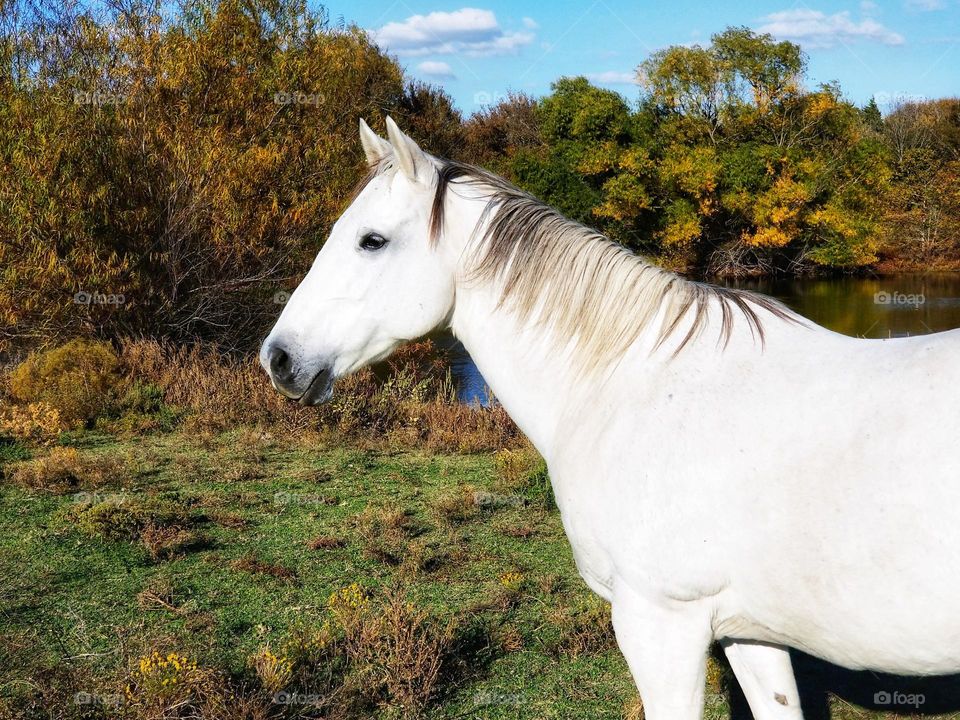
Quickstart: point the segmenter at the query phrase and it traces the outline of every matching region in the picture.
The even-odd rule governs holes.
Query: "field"
[[[157,433],[125,439],[91,431],[66,433],[57,449],[36,451],[38,458],[64,456],[60,466],[22,459],[7,463],[0,503],[0,639],[0,688],[10,717],[362,717],[495,718],[640,718],[631,681],[611,635],[607,610],[577,577],[568,545],[536,460],[524,451],[455,455],[328,448],[244,428],[221,433]],[[142,663],[155,652],[198,666],[176,691],[153,687]],[[729,677],[722,662],[713,661],[708,690],[708,718],[728,718]],[[846,700],[833,699],[832,718],[895,717],[858,709]],[[370,609],[347,617],[338,601],[352,592]],[[809,687],[824,668],[801,662]],[[402,598],[399,616],[391,604],[392,593]],[[302,650],[313,642],[322,650],[316,656]],[[351,621],[372,626],[354,633]],[[7,459],[25,454],[7,447]]]

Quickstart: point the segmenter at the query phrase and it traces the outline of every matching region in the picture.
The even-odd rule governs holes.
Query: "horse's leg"
[[[612,600],[612,619],[618,643],[626,659],[641,696],[646,720],[701,720],[703,713],[707,655],[711,639],[709,617],[699,608],[668,609],[640,598],[628,590],[615,591]]]
[[[755,720],[803,720],[798,690],[788,650],[783,646],[744,641],[724,640],[721,644],[746,698]]]

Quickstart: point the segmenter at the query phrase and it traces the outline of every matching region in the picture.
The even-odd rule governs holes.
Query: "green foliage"
[[[884,234],[881,219],[890,192],[889,147],[879,139],[876,105],[863,111],[848,103],[834,84],[807,91],[801,87],[807,61],[798,46],[741,28],[731,28],[714,36],[709,47],[670,47],[652,54],[637,71],[646,92],[634,110],[617,94],[594,87],[585,78],[564,78],[553,85],[553,93],[541,101],[536,114],[544,145],[512,154],[509,177],[573,218],[599,228],[613,239],[658,258],[662,263],[705,273],[863,267],[877,261]]]

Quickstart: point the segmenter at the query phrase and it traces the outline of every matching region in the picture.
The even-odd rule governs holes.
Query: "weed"
[[[287,686],[293,674],[292,662],[284,654],[278,655],[272,652],[269,644],[261,647],[251,659],[250,662],[264,690],[271,694],[276,693]]]

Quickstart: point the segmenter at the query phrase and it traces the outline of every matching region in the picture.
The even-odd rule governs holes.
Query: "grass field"
[[[220,434],[157,433],[124,440],[87,431],[66,436],[67,472],[8,455],[0,504],[0,717],[73,718],[124,717],[278,717],[583,718],[640,718],[632,682],[611,636],[607,609],[579,580],[557,513],[544,486],[543,469],[518,454],[443,455],[326,448],[243,429]],[[721,663],[711,662],[707,718],[728,718],[728,674]],[[833,718],[888,718],[839,698],[830,703]],[[811,704],[811,718],[827,712],[821,687]],[[800,664],[813,683],[823,682],[823,667]],[[166,659],[172,655],[187,670],[175,671]],[[180,681],[178,690],[160,679]]]

